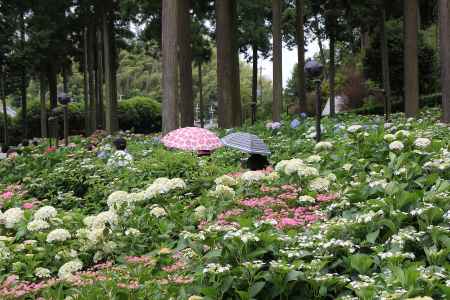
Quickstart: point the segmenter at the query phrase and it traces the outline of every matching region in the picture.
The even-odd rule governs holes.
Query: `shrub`
[[[119,102],[118,108],[119,128],[122,130],[131,130],[137,133],[149,133],[161,131],[161,109],[160,104],[151,98],[143,97],[136,97],[131,99]],[[85,123],[84,103],[71,103],[69,106],[69,114],[70,134],[72,135],[84,133],[84,121]],[[41,137],[40,122],[40,104],[38,100],[32,99],[28,104],[27,118],[28,122],[28,138]],[[9,130],[9,143],[13,145],[20,143],[22,136],[21,113],[19,109],[17,117],[10,119]],[[63,112],[62,107],[58,107],[55,112],[59,122],[59,135],[63,136]]]
[[[132,130],[137,133],[149,133],[161,131],[161,108],[160,104],[152,99],[142,96],[138,96],[133,98],[120,102],[118,107],[119,127],[123,130]]]

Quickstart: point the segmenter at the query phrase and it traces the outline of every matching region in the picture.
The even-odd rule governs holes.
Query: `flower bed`
[[[342,116],[339,120],[324,119],[324,142],[317,144],[311,139],[314,135],[313,119],[294,129],[282,125],[275,131],[262,125],[244,129],[263,137],[271,145],[273,167],[261,172],[245,172],[239,169],[240,153],[222,149],[207,157],[199,158],[192,154],[165,150],[148,137],[126,134],[133,160],[125,165],[108,163],[103,154],[110,151],[111,136],[101,140],[102,156],[86,149],[87,140],[74,138],[75,147],[46,151],[44,146],[31,149],[18,157],[0,162],[0,298],[47,299],[199,299],[415,299],[446,299],[450,297],[449,263],[450,247],[450,128],[436,121],[437,112],[425,111],[420,119],[415,120],[396,115],[390,124],[377,117]]]

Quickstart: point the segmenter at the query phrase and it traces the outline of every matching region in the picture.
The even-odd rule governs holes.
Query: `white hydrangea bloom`
[[[223,175],[223,176],[216,178],[214,182],[215,182],[216,185],[222,185],[231,186],[235,186],[237,183],[237,181],[232,177],[228,175]]]
[[[414,142],[414,146],[417,148],[422,149],[426,148],[431,145],[431,140],[427,138],[417,138]]]
[[[133,228],[129,228],[125,231],[125,235],[128,236],[138,236],[142,233],[137,229]]]
[[[410,136],[410,133],[408,131],[404,130],[400,130],[395,133],[395,138],[398,139],[406,138]]]
[[[265,178],[265,173],[260,171],[248,171],[244,173],[240,177],[244,182],[251,183],[257,182]]]
[[[116,191],[111,194],[110,195],[107,200],[107,204],[110,209],[119,209],[126,203],[127,203],[129,195],[127,192],[123,191]]]
[[[309,163],[316,163],[321,161],[322,159],[322,157],[318,155],[312,155],[310,156],[305,160]]]
[[[353,125],[349,127],[348,126],[347,131],[351,133],[355,133],[359,131],[363,128],[361,125]]]
[[[202,205],[199,206],[194,209],[194,215],[196,219],[203,219],[205,217],[206,213],[206,207]]]
[[[37,277],[42,279],[43,278],[47,278],[51,277],[51,271],[49,269],[41,267],[39,267],[35,269],[34,273],[36,276]]]
[[[50,206],[45,206],[43,207],[42,207],[35,212],[34,217],[35,220],[45,220],[56,217],[57,215],[57,211],[54,207]]]
[[[88,216],[83,219],[83,224],[88,227],[92,227],[96,218],[96,216]]]
[[[316,203],[315,198],[314,198],[308,195],[302,195],[304,196],[300,196],[297,201],[300,205],[308,205]]]
[[[309,188],[314,191],[319,192],[326,192],[329,190],[330,184],[331,184],[329,180],[325,178],[318,177],[318,178],[313,179],[309,184]]]
[[[297,172],[298,176],[302,178],[303,177],[315,177],[319,176],[319,172],[316,168],[304,165],[304,166],[299,167],[298,171]]]
[[[95,218],[92,224],[92,228],[102,228],[106,226],[107,223],[111,226],[113,226],[117,224],[119,219],[118,220],[118,215],[113,211],[106,211],[98,214]]]
[[[29,231],[34,232],[44,230],[49,228],[50,226],[46,221],[39,219],[35,220],[34,220],[28,223],[27,228]]]
[[[345,164],[344,164],[342,168],[346,171],[348,172],[352,169],[353,165],[349,163]]]
[[[47,237],[46,241],[49,243],[58,242],[62,242],[67,240],[71,238],[71,236],[70,232],[64,229],[55,229],[48,234]]]
[[[5,227],[9,229],[14,228],[14,226],[22,220],[24,216],[24,213],[22,209],[18,208],[10,208],[4,212],[2,218],[2,222],[4,223]]]
[[[61,266],[58,272],[58,276],[62,279],[70,279],[72,276],[74,272],[80,271],[83,267],[83,266],[82,262],[78,259],[76,259],[68,262]]]
[[[278,162],[275,167],[275,171],[280,172],[284,172],[286,166],[288,162],[288,160],[283,160],[279,162]]]
[[[392,151],[400,151],[404,149],[404,144],[400,141],[395,141],[391,143],[390,142],[389,149]]]
[[[323,141],[322,142],[318,142],[315,146],[314,149],[317,151],[327,150],[331,150],[333,148],[333,144],[331,142]]]
[[[227,186],[223,185],[217,185],[212,193],[213,196],[228,199],[233,199],[235,196],[235,191],[231,188]]]
[[[304,167],[304,162],[300,159],[294,159],[287,161],[287,162],[285,166],[284,171],[286,174],[287,175],[291,175],[297,172],[300,168]]]
[[[158,218],[163,217],[167,215],[167,212],[162,208],[156,205],[152,206],[152,207],[150,211],[150,214]]]
[[[171,179],[170,182],[171,189],[185,189],[187,186],[183,179],[179,178],[173,178],[175,179]]]
[[[388,142],[391,142],[395,140],[395,135],[391,134],[388,134],[384,135],[384,140]]]

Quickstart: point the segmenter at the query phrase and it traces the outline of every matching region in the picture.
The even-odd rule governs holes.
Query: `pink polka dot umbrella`
[[[223,145],[219,138],[212,132],[204,128],[190,127],[182,128],[170,132],[162,138],[162,143],[168,148],[172,148],[189,151],[212,151],[223,146]]]

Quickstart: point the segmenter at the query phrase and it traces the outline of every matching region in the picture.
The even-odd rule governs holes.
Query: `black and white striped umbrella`
[[[237,133],[232,133],[221,139],[222,143],[226,146],[236,149],[240,150],[247,153],[253,154],[270,155],[271,153],[269,150],[267,145],[257,136],[249,133],[241,132],[235,132]]]

